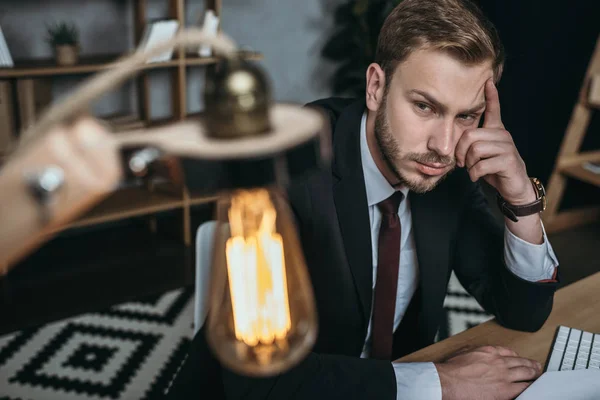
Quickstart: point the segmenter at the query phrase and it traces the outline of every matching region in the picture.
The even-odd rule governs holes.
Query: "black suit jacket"
[[[171,398],[199,398],[209,385],[216,384],[231,399],[395,399],[396,395],[395,375],[390,362],[360,358],[365,339],[372,302],[372,257],[368,208],[360,155],[360,122],[365,106],[364,101],[334,98],[317,101],[308,105],[325,111],[331,120],[333,143],[333,160],[331,168],[290,187],[288,191],[290,202],[297,218],[298,227],[316,299],[319,325],[319,334],[312,353],[298,365],[280,376],[262,379],[244,377],[220,368],[206,347],[203,330],[196,336],[189,357],[170,390]],[[492,313],[500,324],[516,330],[535,331],[543,325],[551,310],[557,283],[530,283],[512,274],[505,266],[503,254],[503,225],[492,215],[480,186],[470,180],[464,169],[457,169],[433,190],[425,194],[409,193],[419,270],[419,286],[403,322],[395,333],[394,358],[431,344],[440,325],[448,281],[453,270],[464,286],[488,312]]]

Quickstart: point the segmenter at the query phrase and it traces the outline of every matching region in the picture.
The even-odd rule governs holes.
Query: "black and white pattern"
[[[450,279],[446,297],[444,302],[445,322],[440,329],[437,340],[441,340],[478,325],[493,318],[493,316],[484,311],[482,307],[477,302],[463,287],[456,276],[453,271]]]
[[[193,335],[193,289],[185,288],[135,302],[118,305],[105,311],[83,315],[43,326],[0,337],[0,399],[14,400],[127,399],[150,399],[158,397],[168,387],[185,356]]]
[[[186,288],[116,306],[104,311],[87,314],[31,329],[0,337],[0,400],[101,400],[108,399],[147,400],[159,398],[169,386],[184,359],[193,336],[193,288]],[[446,318],[438,334],[438,340],[448,337],[491,319],[461,285],[452,273],[444,306]]]

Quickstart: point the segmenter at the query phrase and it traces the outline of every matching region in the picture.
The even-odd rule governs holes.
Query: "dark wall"
[[[505,72],[499,86],[503,120],[507,128],[512,134],[519,150],[527,165],[529,174],[538,177],[546,184],[552,171],[557,154],[574,106],[600,30],[600,1],[596,0],[479,0],[479,4],[498,29],[507,53]],[[564,208],[585,204],[598,204],[600,190],[592,186],[570,179],[563,204]],[[582,149],[600,149],[600,121],[599,112],[595,111]]]

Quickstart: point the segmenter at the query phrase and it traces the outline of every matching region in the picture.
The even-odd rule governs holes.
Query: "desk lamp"
[[[121,83],[146,65],[148,59],[174,47],[210,45],[221,62],[208,72],[204,92],[205,114],[199,122],[188,120],[159,128],[119,133],[115,138],[122,149],[135,149],[125,165],[136,176],[148,176],[156,162],[175,156],[182,167],[184,181],[189,188],[218,195],[208,316],[206,324],[207,340],[218,359],[230,369],[250,376],[268,376],[282,372],[301,360],[311,349],[316,339],[317,321],[312,289],[291,212],[281,188],[329,162],[330,152],[325,120],[318,111],[289,104],[273,104],[268,80],[263,70],[241,58],[233,42],[226,35],[208,36],[199,29],[183,29],[172,39],[145,50],[138,51],[116,62],[112,67],[89,80],[65,100],[47,110],[36,125],[23,132],[18,152],[53,127],[83,112],[90,102]],[[199,179],[193,170],[198,170],[208,179]],[[28,183],[35,186],[35,180]]]

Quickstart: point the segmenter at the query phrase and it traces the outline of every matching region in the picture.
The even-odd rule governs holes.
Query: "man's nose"
[[[453,157],[456,145],[456,140],[455,127],[453,121],[441,121],[430,136],[428,143],[428,149],[437,153],[438,155],[446,157],[452,156]]]

